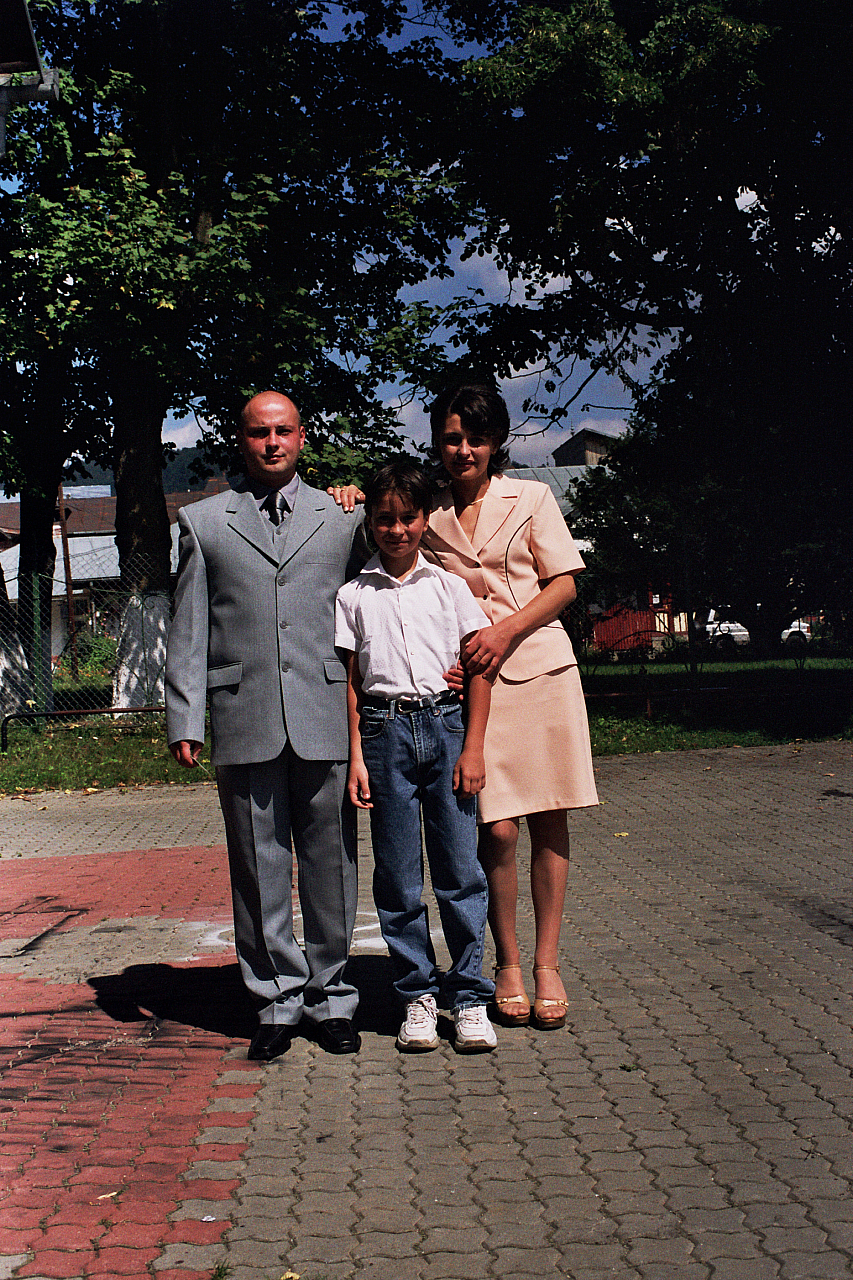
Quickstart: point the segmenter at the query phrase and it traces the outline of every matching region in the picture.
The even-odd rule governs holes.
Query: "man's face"
[[[237,443],[245,462],[249,478],[272,489],[280,489],[294,477],[297,458],[305,442],[305,431],[300,424],[298,410],[288,398],[272,393],[263,393],[249,401],[237,432]]]

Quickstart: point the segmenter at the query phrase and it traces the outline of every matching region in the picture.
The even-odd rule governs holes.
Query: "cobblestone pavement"
[[[853,1275],[853,991],[851,987],[853,743],[598,759],[602,808],[572,815],[573,856],[562,964],[572,1010],[564,1031],[504,1030],[493,1055],[458,1058],[451,1049],[448,1021],[438,1053],[405,1057],[393,1048],[398,1017],[369,896],[369,848],[362,842],[363,887],[353,967],[362,995],[363,1049],[357,1057],[330,1058],[304,1038],[268,1067],[245,1061],[251,1024],[234,963],[228,889],[215,793],[210,786],[46,795],[0,801],[0,1067],[0,1278],[106,1276],[254,1280],[479,1280],[486,1277],[652,1280],[822,1280]],[[525,905],[521,921],[529,967],[533,918]]]

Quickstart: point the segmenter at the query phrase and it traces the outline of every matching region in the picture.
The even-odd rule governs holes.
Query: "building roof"
[[[69,537],[69,554],[72,582],[75,589],[81,589],[95,583],[118,583],[120,577],[118,551],[113,533]],[[5,580],[10,603],[18,600],[19,547],[16,545],[0,554],[0,564]],[[52,593],[54,597],[64,597],[66,592],[65,565],[60,535],[56,534],[53,539],[56,550]],[[171,542],[171,571],[176,573],[178,561],[178,525],[174,523],[170,526]]]
[[[81,496],[82,486],[73,486],[71,492],[64,494],[64,506],[67,532],[70,538],[86,534],[115,533],[115,518],[116,498],[100,495],[96,497]],[[178,510],[228,488],[228,481],[223,477],[209,479],[203,491],[188,491],[166,495],[166,503],[170,526],[175,522]],[[20,503],[16,501],[0,503],[0,537],[16,540],[20,531]],[[100,489],[104,486],[91,486]]]

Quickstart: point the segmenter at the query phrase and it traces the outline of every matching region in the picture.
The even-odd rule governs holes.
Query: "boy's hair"
[[[488,476],[504,471],[511,461],[506,444],[510,431],[510,420],[506,403],[493,387],[477,383],[467,383],[446,389],[430,406],[431,446],[428,451],[429,460],[441,465],[439,441],[449,417],[457,415],[466,431],[487,438],[495,447],[495,452],[489,461]]]
[[[432,505],[432,486],[423,468],[418,463],[407,457],[400,457],[392,460],[373,474],[364,486],[366,515],[370,516],[382,497],[390,492],[410,502],[413,508],[429,516]]]

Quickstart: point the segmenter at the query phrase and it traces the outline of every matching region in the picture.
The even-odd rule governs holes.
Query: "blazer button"
[[[277,578],[277,584],[280,588],[286,585],[286,580],[284,576]]]
[[[279,624],[280,629],[284,630],[288,628],[289,624],[285,621],[281,621]]]
[[[290,664],[286,662],[281,662],[281,671],[284,673],[288,673],[290,669]]]

